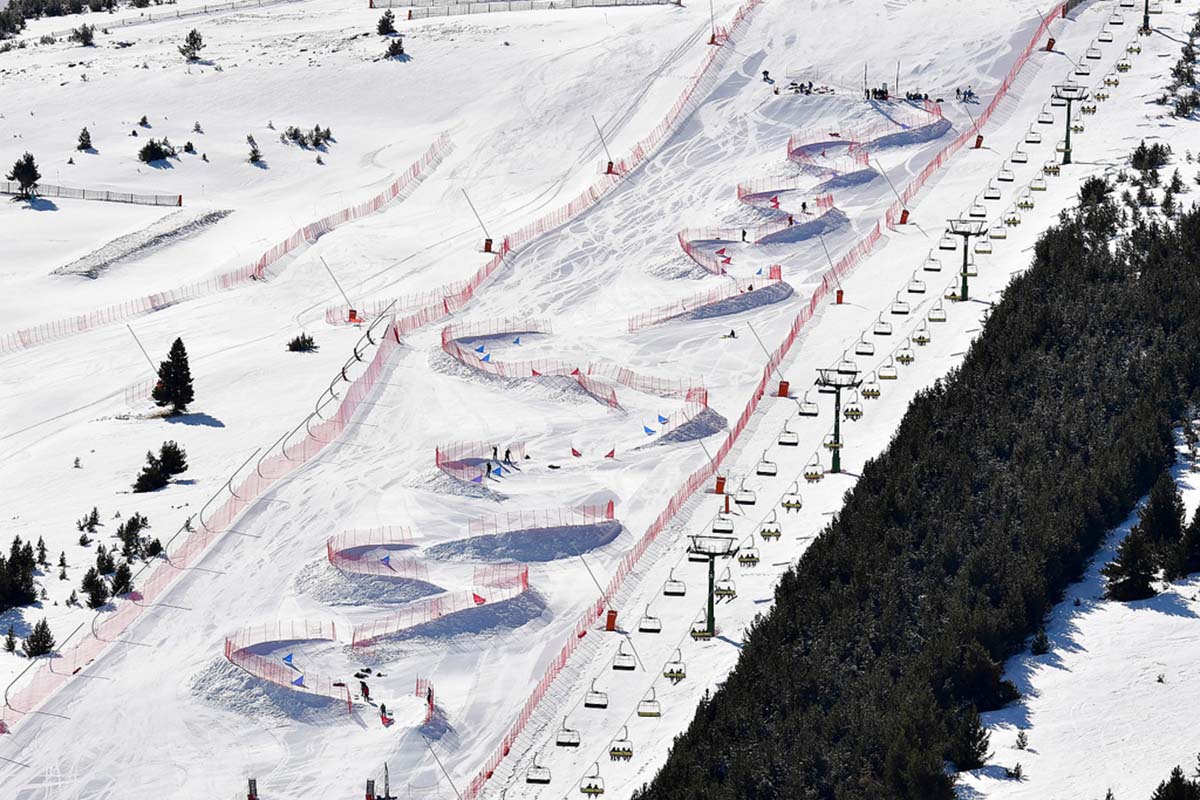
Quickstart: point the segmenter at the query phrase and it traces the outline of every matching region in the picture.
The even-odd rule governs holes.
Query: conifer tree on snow
[[[394,16],[390,8],[380,18],[377,25],[377,33],[380,35],[388,35],[393,34],[397,31],[394,25]]]
[[[259,164],[262,160],[261,152],[258,147],[255,139],[251,133],[246,138],[247,143],[250,147],[248,157],[248,161],[253,164]]]
[[[1164,470],[1159,476],[1152,488],[1146,503],[1139,511],[1139,526],[1154,545],[1170,544],[1179,541],[1185,522],[1185,513],[1182,499],[1175,482],[1168,470]]]
[[[160,460],[151,452],[147,451],[145,464],[133,485],[133,493],[139,493],[155,491],[166,486],[169,481],[169,475],[163,471]]]
[[[185,39],[185,43],[178,48],[179,52],[189,61],[194,61],[198,59],[200,50],[206,46],[198,29],[192,29],[187,35]]]
[[[10,623],[7,630],[4,643],[4,649],[6,652],[13,653],[16,649],[16,640],[13,625]]]
[[[186,452],[174,441],[165,441],[161,447],[159,457],[160,468],[168,476],[173,476],[187,471],[188,465],[186,458]]]
[[[980,714],[973,706],[961,714],[957,727],[955,740],[951,745],[948,757],[959,771],[976,769],[982,766],[990,757],[989,749],[990,735],[983,723]]]
[[[32,658],[51,653],[56,643],[45,618],[42,618],[34,627],[30,634],[22,643],[22,648],[26,655]]]
[[[18,199],[31,199],[36,189],[41,176],[34,157],[30,152],[26,152],[15,162],[12,169],[6,176],[7,180],[17,182],[19,188]]]
[[[194,398],[194,393],[187,353],[181,338],[177,338],[172,345],[167,360],[161,362],[158,372],[158,380],[152,392],[152,397],[157,405],[162,406],[172,405],[172,414],[183,413]]]
[[[90,567],[82,579],[81,588],[88,598],[88,606],[93,609],[101,608],[108,600],[108,587],[100,576],[95,567]]]
[[[1106,595],[1112,599],[1120,601],[1129,601],[1145,599],[1153,596],[1157,593],[1152,585],[1155,569],[1154,556],[1147,535],[1141,530],[1140,525],[1134,525],[1130,533],[1118,547],[1116,558],[1102,569],[1102,573],[1108,580]]]
[[[85,126],[80,132],[76,149],[79,151],[87,151],[91,150],[93,146],[91,140],[90,133]]]
[[[128,564],[123,562],[117,566],[112,578],[112,587],[111,591],[113,596],[123,595],[132,591],[132,573]]]
[[[1200,800],[1200,784],[1186,778],[1181,768],[1177,765],[1172,771],[1168,780],[1161,782],[1153,794],[1150,800]]]
[[[1177,574],[1172,577],[1180,577],[1200,571],[1200,508],[1198,508],[1190,523],[1184,532],[1180,541]]]

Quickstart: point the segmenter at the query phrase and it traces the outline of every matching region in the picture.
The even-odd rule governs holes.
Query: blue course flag
[[[645,434],[649,436],[654,434],[655,430],[652,429],[644,425],[643,424],[643,429]]]
[[[756,272],[755,274],[761,276],[762,274],[762,270],[760,267]]]
[[[480,475],[475,477],[470,480],[473,482],[478,483],[482,483],[483,476],[482,474]]]
[[[518,345],[522,344],[521,343],[520,338],[519,336],[514,339],[513,344]]]
[[[503,470],[501,466],[497,466],[493,471],[494,476],[495,475],[502,475]]]
[[[286,665],[293,666],[293,653],[289,653],[282,658],[283,663],[288,664]]]
[[[302,687],[304,686],[304,676],[300,674],[296,679],[292,681],[292,685]]]
[[[660,414],[659,416],[658,414],[658,420],[660,424],[665,424],[669,422],[668,418],[664,417]]]
[[[390,566],[390,554],[389,554],[382,557],[381,562],[385,565]]]
[[[483,353],[485,350],[485,346],[482,344],[475,348],[475,352]]]
[[[490,353],[484,356],[481,360],[481,361],[486,362],[490,362]]]

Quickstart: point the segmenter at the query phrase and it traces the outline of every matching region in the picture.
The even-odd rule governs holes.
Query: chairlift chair
[[[901,299],[899,295],[897,294],[890,307],[890,314],[901,316],[909,314],[911,309],[909,303]]]
[[[998,222],[989,229],[989,237],[994,240],[1004,240],[1008,238],[1008,232],[1006,227],[1003,222]]]
[[[1163,4],[1160,2],[1155,2],[1150,4],[1149,11],[1150,15],[1156,15],[1163,14],[1164,12]],[[1141,52],[1140,45],[1137,52]]]
[[[657,718],[661,717],[661,704],[657,701],[654,688],[651,687],[647,697],[645,697],[639,702],[636,710],[637,716],[644,718]]]
[[[925,294],[927,289],[926,283],[918,277],[917,273],[914,272],[907,285],[906,291],[911,294]]]
[[[619,644],[618,651],[613,660],[611,668],[615,671],[634,671],[637,665],[635,655],[631,652],[626,652],[625,647],[625,641],[621,640]]]
[[[817,417],[819,414],[819,408],[816,402],[808,400],[808,392],[806,391],[801,401],[799,401],[797,411],[798,416],[805,417]]]
[[[865,340],[865,331],[855,346],[855,354],[862,356],[873,356],[875,352],[875,347],[873,343]]]
[[[1040,144],[1042,141],[1042,136],[1040,132],[1032,128],[1030,128],[1025,135],[1024,141],[1028,144]]]
[[[846,419],[852,422],[857,421],[863,417],[863,411],[859,396],[858,390],[852,393],[852,394],[847,404],[843,410],[843,414]]]
[[[604,780],[600,777],[599,770],[598,761],[594,766],[592,772],[580,780],[580,792],[586,796],[591,797],[599,796],[604,794],[605,790]]]
[[[760,562],[760,556],[758,548],[754,545],[754,539],[753,534],[749,538],[749,544],[739,550],[738,557],[738,562],[740,566],[751,568],[757,566]]]
[[[977,240],[974,246],[974,253],[982,255],[987,255],[993,253],[993,244],[987,234],[978,239]]]
[[[1107,100],[1112,96],[1106,87],[1106,84],[1100,87],[1094,92],[1093,96],[1097,101],[1102,102]]]
[[[915,361],[915,354],[907,341],[906,341],[905,345],[896,353],[896,361],[902,365],[909,366]]]
[[[760,476],[765,476],[772,477],[778,475],[778,465],[774,462],[767,459],[767,452],[765,451],[756,466],[756,474]]]
[[[780,446],[789,447],[796,447],[799,443],[799,438],[798,433],[789,429],[786,420],[785,424],[778,437],[777,441]]]
[[[1136,0],[1120,0],[1119,4],[1121,8],[1134,8]]]
[[[1132,64],[1129,59],[1123,57],[1116,62],[1116,69],[1118,73],[1125,73],[1131,71]]]
[[[1019,210],[1026,211],[1031,210],[1035,207],[1035,203],[1029,189],[1025,189],[1016,202],[1016,206]]]
[[[1119,12],[1114,12],[1110,17],[1109,24],[1113,26],[1124,26],[1124,19],[1123,15]]]
[[[896,380],[898,377],[898,372],[891,356],[889,356],[887,363],[879,367],[878,374],[879,380]]]
[[[673,574],[673,569],[672,569],[667,580],[663,586],[663,595],[669,597],[682,597],[686,595],[686,585],[684,581],[676,579]]]
[[[805,467],[804,474],[805,480],[809,483],[816,483],[822,480],[824,476],[824,471],[818,455],[814,455],[813,460]]]
[[[947,321],[947,315],[943,304],[940,299],[930,311],[927,318],[928,318],[929,322],[940,323]]]
[[[877,377],[873,371],[869,375],[861,390],[862,398],[870,400],[877,399],[881,396],[881,392]]]
[[[731,600],[737,597],[735,582],[732,578],[730,568],[726,567],[721,577],[716,580],[713,592],[715,598]]]
[[[677,684],[686,678],[686,666],[681,657],[681,649],[676,649],[674,656],[665,664],[663,672],[663,677],[669,680],[674,684]]]
[[[984,190],[983,197],[985,201],[996,201],[1001,199],[1002,195],[1001,190],[996,186],[990,183]]]
[[[1029,189],[1032,191],[1039,192],[1046,191],[1048,187],[1047,180],[1043,177],[1034,177],[1029,184]]]
[[[772,539],[779,540],[781,537],[781,527],[777,519],[777,512],[773,509],[768,520],[764,521],[761,525],[759,534],[766,542]],[[798,492],[795,493],[796,511],[800,506],[800,500]],[[783,498],[787,499],[787,493]],[[797,487],[794,482],[793,487]]]
[[[640,633],[653,634],[659,634],[662,630],[662,622],[660,618],[651,615],[649,605],[647,605],[644,613],[638,623],[638,630]]]
[[[976,263],[972,257],[967,263],[964,272],[968,278],[973,278],[978,276],[978,268]]]
[[[692,622],[690,632],[691,639],[699,641],[712,639],[712,635],[708,630],[708,624],[705,612],[701,611],[697,619]]]
[[[1088,48],[1085,53],[1085,58],[1092,60],[1100,60],[1102,57],[1102,51],[1097,47],[1093,46]]]
[[[880,314],[873,326],[872,333],[876,336],[891,336],[893,331],[893,326],[889,321],[885,321]]]
[[[1110,43],[1114,41],[1113,33],[1105,28],[1100,31],[1097,38],[1102,43]]]
[[[925,322],[916,330],[911,338],[913,343],[920,347],[927,346],[931,341],[931,335]]]
[[[596,688],[596,679],[593,679],[590,687],[585,694],[584,701],[584,708],[595,709],[606,709],[608,706],[608,697],[607,693]]]
[[[756,493],[752,490],[746,489],[743,480],[738,490],[734,496],[734,503],[738,505],[751,506],[756,505]]]
[[[1010,157],[1010,161],[1015,164],[1028,162],[1028,153],[1018,147],[1014,151]]]
[[[947,232],[943,234],[939,242],[938,249],[945,251],[956,251],[958,248],[958,241],[955,236]]]
[[[1080,111],[1081,115],[1094,115],[1098,112],[1098,107],[1095,102],[1089,103],[1085,102],[1080,105]]]
[[[556,747],[573,748],[578,748],[580,745],[580,734],[578,730],[567,727],[567,719],[564,717],[562,725],[556,734],[555,743]]]
[[[1072,132],[1077,133],[1083,133],[1085,130],[1085,126],[1082,117],[1083,110],[1081,107],[1081,113],[1072,118],[1071,123],[1070,123]]]
[[[611,761],[629,761],[633,756],[633,745],[631,740],[629,739],[627,726],[623,726],[620,736],[614,739],[610,745],[609,753]]]
[[[802,499],[798,489],[798,482],[794,482],[790,491],[784,494],[781,500],[781,506],[786,512],[799,511],[802,507]],[[763,537],[767,539],[767,533],[762,532]]]
[[[1057,177],[1061,175],[1061,165],[1056,159],[1050,159],[1045,162],[1043,166],[1043,174],[1046,176],[1050,176]]]
[[[1061,153],[1065,153],[1067,148],[1066,142],[1064,138],[1064,140],[1058,140],[1056,143],[1056,152]]]
[[[836,440],[832,434],[826,434],[823,439],[822,446],[831,452],[841,449],[844,444],[840,441]]]
[[[1009,167],[1003,167],[997,174],[997,178],[998,182],[1011,183],[1015,181],[1015,174]]]
[[[1036,120],[1038,124],[1047,125],[1052,125],[1054,122],[1054,115],[1044,105],[1043,108],[1038,114]]]
[[[986,207],[977,200],[968,207],[966,216],[973,219],[983,219],[987,217],[987,212]]]
[[[545,767],[538,765],[536,754],[534,754],[531,767],[526,771],[526,784],[547,785],[551,782],[552,777],[549,769]]]
[[[1078,76],[1087,76],[1091,74],[1091,66],[1085,62],[1082,61],[1075,65],[1074,74]]]
[[[1015,206],[1004,213],[1003,221],[1006,226],[1013,227],[1020,224],[1022,220],[1021,214],[1020,213]]]
[[[1130,54],[1140,54],[1142,51],[1142,47],[1139,40],[1136,35],[1128,44],[1126,50]],[[1157,6],[1155,4],[1151,4],[1150,12],[1153,14],[1156,13],[1161,13],[1161,6]],[[1159,10],[1156,12],[1156,6]]]
[[[734,522],[731,516],[718,512],[713,521],[711,529],[714,534],[729,534],[733,532],[734,528]]]
[[[926,272],[940,272],[942,268],[941,261],[930,251],[927,257],[922,264],[922,270]]]
[[[859,372],[858,367],[855,361],[848,358],[844,350],[842,357],[836,365],[836,373],[844,375],[853,375]]]
[[[1067,103],[1066,99],[1061,97],[1056,96],[1052,96],[1050,102],[1051,107],[1066,107]]]

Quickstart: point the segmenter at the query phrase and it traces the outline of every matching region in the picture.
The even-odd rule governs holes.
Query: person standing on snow
[[[364,681],[360,680],[360,691],[364,699],[368,702],[370,701],[370,691],[368,686]]]

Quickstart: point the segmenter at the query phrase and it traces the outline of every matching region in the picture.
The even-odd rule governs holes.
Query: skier
[[[381,702],[380,705],[380,714],[382,719],[386,720],[388,715],[385,703]]]
[[[789,214],[788,217],[787,221],[788,227],[790,227],[794,225],[794,218],[792,214]]]
[[[510,466],[513,466],[512,462],[511,453],[511,449],[506,448],[504,459],[504,463]]]
[[[729,334],[728,333],[728,338],[735,339],[737,338],[736,331],[732,328]]]
[[[742,242],[746,242],[748,241],[747,236],[747,232],[744,228],[741,232],[741,234]]]
[[[499,461],[498,454],[498,446],[494,445],[492,449],[492,460]]]
[[[491,475],[491,461],[485,461],[484,468],[484,472],[483,474],[485,479]]]
[[[963,99],[962,90],[956,87],[956,99],[960,101]]]
[[[370,702],[370,691],[368,686],[364,681],[360,680],[360,691],[365,701]]]
[[[807,215],[808,211],[807,210],[807,203],[806,201],[802,201],[802,213],[806,215]]]

